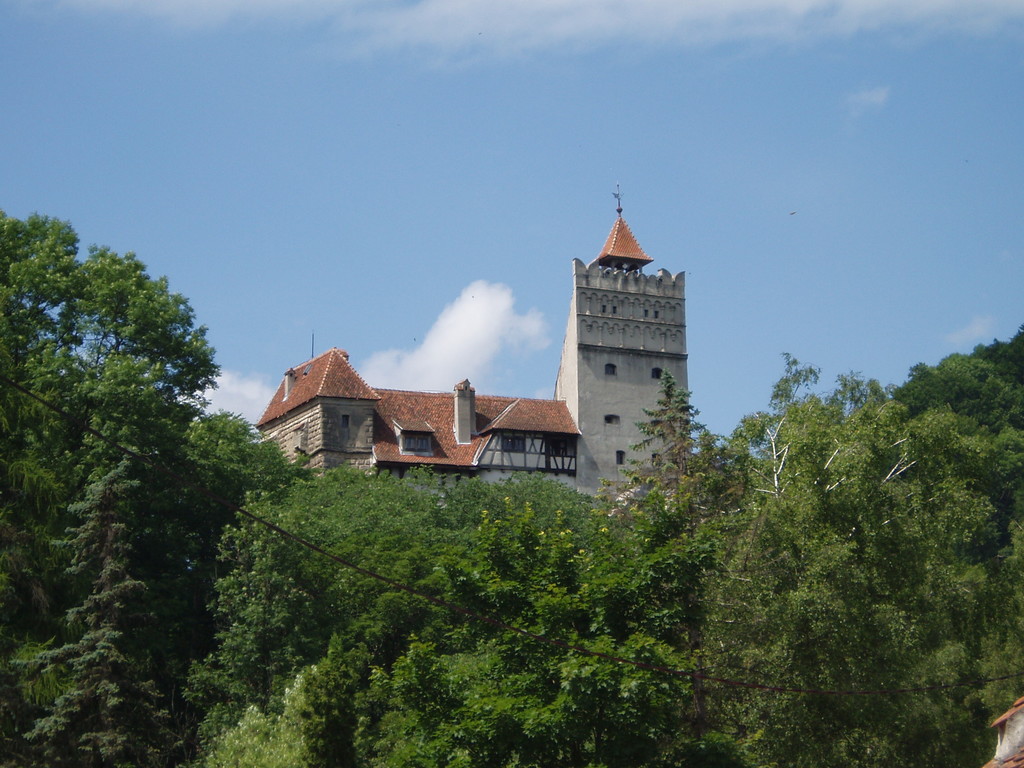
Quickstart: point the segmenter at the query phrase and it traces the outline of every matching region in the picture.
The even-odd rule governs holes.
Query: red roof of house
[[[654,260],[644,252],[624,219],[620,215],[615,222],[601,252],[595,261],[603,266],[613,267],[624,262],[634,267],[639,267]]]
[[[1018,751],[1001,761],[994,759],[985,764],[984,768],[1024,768],[1024,747],[1021,747]],[[1013,716],[1024,709],[1024,696],[1015,701],[1012,707],[996,719],[991,725],[991,727],[1002,727]]]
[[[564,402],[551,400],[527,399],[491,398],[495,400],[511,400],[502,410],[482,431],[505,430],[570,434],[579,434],[579,430],[572,419]],[[478,396],[478,412],[480,398]]]
[[[1015,701],[1012,707],[1000,716],[992,723],[990,727],[997,727],[1006,721],[1024,707],[1024,696]]]
[[[378,463],[413,464],[426,464],[442,466],[473,466],[478,451],[492,430],[504,430],[566,434],[579,434],[564,402],[481,395],[475,396],[476,422],[470,444],[461,445],[456,442],[454,427],[454,394],[448,393],[420,392],[378,389],[380,399],[376,404],[374,424],[374,457]],[[429,456],[401,453],[395,426],[428,423],[433,429],[432,442],[433,454]]]
[[[327,397],[372,400],[380,399],[378,393],[362,379],[349,362],[347,352],[336,347],[285,372],[285,379],[294,376],[291,390],[285,398],[285,381],[282,382],[257,424],[261,426],[318,397]]]
[[[1024,768],[1024,749],[1016,753],[1005,760],[1001,761],[992,760],[985,764],[984,768]]]

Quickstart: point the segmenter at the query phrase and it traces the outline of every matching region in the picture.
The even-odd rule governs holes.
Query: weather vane
[[[617,206],[616,211],[621,218],[622,210],[622,206],[621,202],[623,195],[620,190],[619,184],[617,182],[616,187],[616,192],[612,195],[617,201]]]

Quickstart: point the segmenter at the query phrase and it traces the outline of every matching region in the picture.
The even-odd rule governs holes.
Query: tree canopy
[[[123,763],[130,753],[98,745],[151,744],[150,758],[133,753],[129,761],[165,761],[189,753],[197,715],[181,698],[188,667],[212,648],[212,621],[207,608],[215,578],[217,541],[233,513],[185,487],[179,478],[197,480],[238,504],[250,493],[286,485],[294,474],[277,452],[258,444],[252,429],[234,416],[205,416],[203,394],[218,373],[212,351],[185,298],[170,291],[166,279],[152,279],[134,254],[119,255],[102,247],[79,254],[77,235],[68,223],[40,216],[19,220],[0,214],[0,372],[6,380],[41,399],[32,399],[8,383],[0,384],[0,422],[3,426],[0,485],[0,616],[0,763],[89,765]],[[89,699],[97,685],[110,691],[145,690],[167,734],[160,746],[151,740],[154,730],[141,719],[98,717],[101,699]],[[109,440],[158,461],[165,473],[136,460],[122,465],[123,455]],[[133,599],[145,603],[129,632],[120,624],[122,612]],[[101,669],[117,670],[118,680],[89,678]],[[86,733],[95,748],[78,749]]]
[[[822,390],[817,370],[789,357],[763,411],[746,416],[729,437],[713,435],[700,425],[689,395],[668,376],[641,426],[644,460],[595,499],[530,473],[493,484],[413,472],[402,478],[343,467],[312,476],[293,465],[237,416],[204,413],[203,394],[218,373],[214,355],[187,301],[130,255],[94,247],[81,254],[70,224],[35,215],[23,221],[0,216],[0,766],[284,766],[701,768],[983,764],[994,740],[984,727],[1024,691],[1024,333],[913,370],[897,388],[849,373]]]

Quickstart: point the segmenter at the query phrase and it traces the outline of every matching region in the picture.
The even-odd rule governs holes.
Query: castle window
[[[340,424],[341,428],[345,429],[349,428],[350,424],[350,416],[347,414],[341,414]]]
[[[501,439],[502,452],[517,452],[521,453],[525,451],[525,437],[521,435],[503,435]]]
[[[625,451],[619,449],[616,453],[616,464],[622,466],[625,462]]]
[[[293,448],[295,452],[302,453],[308,453],[308,423],[303,423],[300,427],[296,429],[293,435]]]
[[[569,450],[569,444],[567,439],[561,438],[551,438],[548,442],[548,450],[551,456],[566,456],[570,455]]]
[[[606,414],[604,417],[605,424],[616,424],[616,425],[620,423],[620,416],[613,414]]]
[[[601,306],[601,311],[602,313],[606,313],[607,311],[607,305],[603,304]]]
[[[651,379],[660,379],[662,375],[662,369],[658,367],[651,368]]]
[[[430,437],[428,434],[420,433],[403,433],[401,439],[402,451],[405,453],[431,453]]]
[[[645,308],[643,311],[643,315],[645,318],[649,316],[649,310]]]
[[[659,316],[659,310],[654,310],[654,317],[656,320]]]
[[[617,371],[616,365],[612,363],[607,363],[605,366],[605,375],[610,375],[612,376],[616,375]]]
[[[615,305],[613,305],[611,311],[612,314],[617,314],[617,306]]]

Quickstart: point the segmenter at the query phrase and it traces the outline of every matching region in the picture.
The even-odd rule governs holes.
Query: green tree
[[[202,730],[208,742],[232,725],[250,705],[262,711],[278,711],[284,690],[301,670],[323,659],[334,635],[345,651],[364,647],[371,663],[388,667],[404,650],[412,633],[423,632],[437,614],[428,603],[347,569],[244,518],[225,531],[221,544],[223,574],[217,584],[218,646],[192,673],[191,696],[210,711]],[[254,513],[355,564],[436,595],[439,573],[434,569],[446,547],[465,539],[468,522],[454,497],[447,504],[438,481],[428,475],[414,474],[404,481],[387,474],[372,476],[351,467],[340,467],[297,484],[279,496],[250,505]]]
[[[76,233],[67,223],[40,216],[19,220],[0,214],[0,368],[7,379],[58,406],[60,416],[3,382],[0,420],[15,430],[1,437],[10,470],[2,480],[0,536],[12,544],[11,557],[2,568],[10,585],[29,586],[31,599],[0,591],[4,616],[13,622],[0,631],[0,675],[6,712],[0,719],[1,737],[15,755],[24,742],[25,719],[61,692],[59,673],[28,681],[7,673],[48,643],[70,641],[83,630],[65,619],[69,608],[80,603],[88,587],[67,574],[74,548],[56,546],[79,520],[69,510],[88,497],[88,488],[117,468],[124,455],[98,433],[158,462],[173,474],[164,474],[137,460],[126,468],[122,511],[128,572],[146,587],[146,602],[155,622],[136,628],[120,647],[141,679],[153,678],[175,716],[178,741],[187,751],[196,717],[180,696],[189,663],[209,652],[213,629],[207,607],[215,577],[215,550],[222,528],[234,517],[229,509],[187,489],[182,478],[199,479],[236,504],[248,494],[289,482],[283,458],[257,446],[257,438],[227,417],[204,417],[202,396],[217,374],[212,351],[185,298],[168,290],[167,280],[151,278],[138,258],[97,247],[80,256]]]
[[[976,555],[992,537],[991,508],[976,484],[988,453],[952,414],[929,410],[914,418],[875,384],[845,377],[836,391],[825,397],[806,391],[818,374],[791,360],[786,381],[776,388],[775,411],[749,417],[733,436],[738,450],[749,450],[747,491],[743,501],[744,530],[737,536],[712,599],[709,644],[720,649],[716,663],[725,677],[812,690],[871,690],[944,685],[976,676],[988,604],[985,570]],[[852,766],[886,764],[944,765],[980,761],[984,714],[976,693],[969,688],[873,697],[802,694],[771,695],[724,689],[716,699],[721,714],[762,735],[757,746],[765,762],[798,766],[836,763]]]
[[[454,602],[528,633],[531,637],[483,622],[469,622],[440,640],[414,643],[389,674],[382,671],[374,677],[374,691],[390,705],[382,721],[374,765],[573,766],[745,765],[746,759],[738,741],[715,730],[705,711],[702,681],[705,587],[714,576],[723,541],[722,530],[741,494],[727,448],[697,423],[687,395],[665,376],[661,397],[641,428],[650,462],[634,467],[629,483],[607,488],[608,508],[582,515],[539,515],[530,499],[487,507],[470,550],[446,566]],[[694,671],[696,676],[655,671],[649,667]],[[611,658],[630,659],[647,666],[639,667]]]
[[[742,477],[730,448],[697,421],[698,412],[691,404],[689,392],[680,388],[668,372],[662,374],[660,396],[654,408],[645,410],[647,420],[637,425],[645,440],[635,448],[651,458],[634,466],[629,476],[626,494],[637,499],[635,510],[643,513],[641,529],[668,543],[688,542],[704,554],[693,561],[694,570],[684,582],[687,586],[685,592],[669,594],[659,602],[676,602],[685,608],[676,631],[693,658],[697,674],[693,682],[693,728],[698,736],[704,736],[710,729],[703,675],[705,671],[704,625],[706,620],[706,588],[719,570],[719,556],[725,543],[726,529],[737,511],[742,492]]]
[[[962,418],[962,428],[991,443],[993,459],[983,477],[985,488],[995,508],[994,522],[1000,535],[992,544],[996,547],[1005,547],[1010,543],[1012,523],[1024,519],[1024,387],[1024,325],[1008,342],[995,341],[989,346],[980,345],[969,355],[958,354],[947,357],[934,366],[920,364],[912,368],[908,381],[895,390],[894,397],[908,407],[914,416],[935,409],[947,409]]]
[[[34,453],[32,447],[40,432],[53,427],[49,415],[7,386],[0,385],[0,765],[27,765],[30,746],[21,738],[41,712],[38,703],[53,695],[56,689],[52,676],[27,680],[21,661],[33,657],[57,630],[61,618],[53,605],[59,598],[54,589],[65,562],[48,546],[49,540],[63,532],[54,528],[46,513],[59,499],[57,480]],[[12,370],[6,348],[0,344],[0,374],[10,377]],[[0,315],[0,326],[6,320]]]
[[[119,507],[126,490],[124,464],[88,489],[87,500],[74,506],[71,512],[82,519],[69,544],[74,553],[69,573],[92,584],[83,602],[67,611],[68,625],[84,627],[83,636],[58,648],[41,652],[32,664],[41,667],[41,674],[63,673],[65,690],[28,734],[28,740],[39,742],[45,763],[52,766],[90,766],[109,768],[122,765],[157,766],[166,751],[167,730],[154,685],[141,676],[123,650],[128,632],[143,619],[139,605],[145,587],[128,573],[126,530]]]

